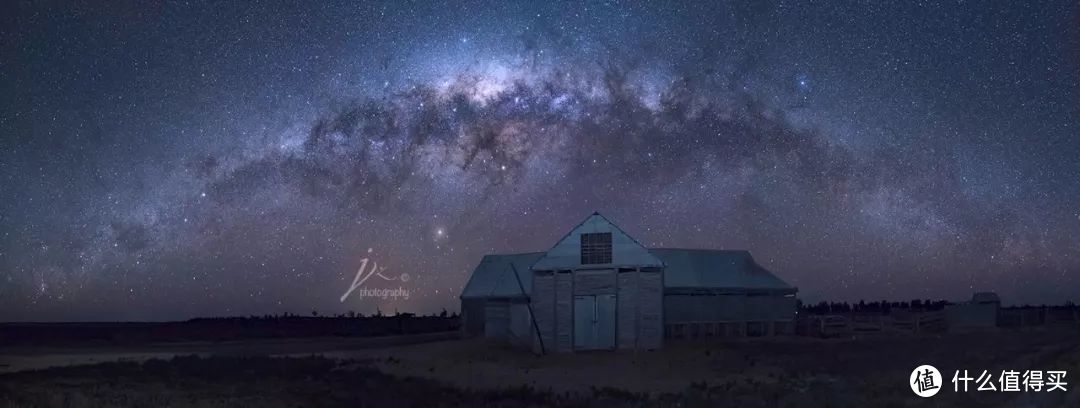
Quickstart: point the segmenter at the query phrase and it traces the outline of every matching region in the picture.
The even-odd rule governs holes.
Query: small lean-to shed
[[[976,292],[970,301],[946,306],[945,313],[946,323],[950,331],[982,330],[993,329],[997,327],[1001,301],[997,294],[992,292]]]
[[[542,256],[543,252],[485,256],[475,270],[460,298],[462,310],[462,325],[465,336],[480,336],[507,341],[513,344],[530,346],[532,331],[527,302],[532,283],[529,267]],[[515,267],[519,276],[514,276]]]

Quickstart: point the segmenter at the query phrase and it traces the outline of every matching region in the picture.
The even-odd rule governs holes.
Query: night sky
[[[484,254],[546,250],[593,211],[600,211],[648,247],[749,249],[758,262],[799,289],[803,300],[968,299],[973,291],[998,291],[1006,304],[1080,301],[1080,4],[1070,0],[1037,2],[735,2],[538,4],[453,2],[5,2],[0,11],[0,320],[153,320],[246,314],[371,312],[458,310],[457,295]],[[370,278],[367,287],[405,287],[411,294],[406,299],[341,298],[365,257],[401,282]]]

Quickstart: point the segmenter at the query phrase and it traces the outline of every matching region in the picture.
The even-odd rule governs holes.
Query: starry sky
[[[545,251],[592,211],[599,211],[647,246],[751,250],[757,261],[799,289],[803,300],[968,299],[973,291],[998,291],[1006,304],[1080,301],[1080,6],[1075,1],[1035,2],[591,2],[579,3],[398,1],[378,2],[6,2],[0,11],[0,250],[0,320],[153,320],[292,312],[454,311],[470,271],[486,253]],[[383,274],[364,282],[370,288],[406,288],[410,298],[342,297],[366,258]]]

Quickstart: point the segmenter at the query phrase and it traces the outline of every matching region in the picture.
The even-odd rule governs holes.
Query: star
[[[184,319],[209,314],[352,310],[370,312],[383,303],[359,300],[341,305],[341,280],[367,258],[392,271],[426,271],[422,292],[461,287],[484,255],[544,251],[587,215],[599,210],[643,242],[672,247],[746,249],[772,271],[798,285],[804,300],[913,297],[970,298],[971,287],[997,291],[1010,303],[1057,304],[1078,291],[1076,246],[1079,163],[1078,72],[1068,54],[1032,51],[1071,49],[1073,20],[1068,2],[1046,4],[1042,13],[1017,13],[1016,4],[939,4],[931,21],[915,8],[878,9],[809,1],[779,8],[590,4],[567,10],[514,0],[476,9],[437,0],[431,4],[387,2],[348,6],[303,3],[286,13],[243,1],[181,8],[156,22],[109,4],[79,17],[78,25],[52,2],[34,2],[12,10],[11,45],[21,56],[0,66],[6,81],[0,162],[5,200],[0,200],[0,269],[9,273],[0,305],[0,320]],[[459,307],[454,298],[417,296],[392,302],[401,310],[424,312]],[[1015,16],[1005,25],[939,25],[933,21],[983,21],[986,14]],[[114,299],[107,288],[130,288],[142,295]],[[846,24],[823,27],[841,14]],[[237,29],[235,15],[251,19]]]

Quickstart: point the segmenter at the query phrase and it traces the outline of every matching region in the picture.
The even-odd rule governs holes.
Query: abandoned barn
[[[716,336],[763,336],[793,333],[797,290],[757,264],[747,251],[692,249],[647,249],[597,212],[593,213],[546,252],[486,255],[475,269],[460,297],[464,331],[467,336],[481,336],[502,341],[540,353],[552,353],[609,349],[655,349],[662,346],[664,338],[690,338]]]

